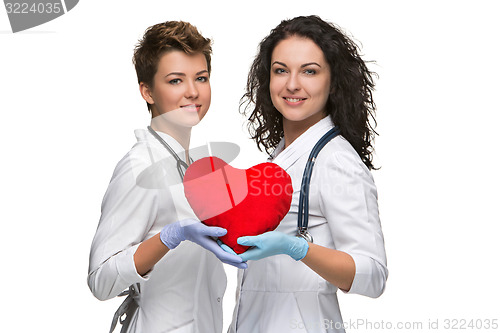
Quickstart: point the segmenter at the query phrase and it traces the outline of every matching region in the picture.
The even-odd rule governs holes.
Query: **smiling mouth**
[[[181,106],[181,108],[186,109],[189,111],[196,111],[200,109],[201,107],[201,105],[197,104],[191,104],[187,105]]]
[[[305,98],[294,98],[284,97],[282,98],[291,103],[296,103],[307,99]]]

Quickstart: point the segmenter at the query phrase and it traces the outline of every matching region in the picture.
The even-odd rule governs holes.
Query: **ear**
[[[139,85],[141,95],[146,102],[150,104],[155,104],[152,95],[152,91],[149,86],[145,83],[144,82],[140,82]]]

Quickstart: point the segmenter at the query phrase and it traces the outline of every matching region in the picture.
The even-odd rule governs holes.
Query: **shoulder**
[[[361,175],[365,177],[372,178],[370,170],[368,169],[352,146],[343,136],[339,135],[328,143],[325,146],[319,154],[316,163],[322,168],[336,169],[340,172]]]
[[[150,178],[159,178],[164,178],[164,173],[165,165],[169,157],[165,150],[154,141],[148,139],[147,135],[147,131],[140,129],[134,132],[135,136],[137,140],[126,154],[120,159],[116,165],[110,182],[110,186],[117,186],[121,188],[125,187],[128,188],[136,186],[146,188],[152,188]]]
[[[151,154],[147,152],[155,148],[148,147],[146,143],[142,142],[137,142],[121,159],[117,164],[113,176],[123,175],[123,174],[140,172],[146,168],[151,165],[152,161]]]
[[[345,204],[346,208],[354,202],[360,203],[365,202],[374,208],[378,197],[374,179],[370,171],[363,162],[355,150],[345,138],[339,136],[327,144],[318,156],[313,172],[313,177],[319,185],[319,192],[321,196],[331,204],[333,198]]]

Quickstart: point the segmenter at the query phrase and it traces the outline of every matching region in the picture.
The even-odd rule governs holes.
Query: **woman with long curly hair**
[[[372,97],[374,73],[370,72],[359,54],[357,45],[338,28],[316,16],[308,16],[282,21],[262,42],[249,74],[246,93],[241,101],[249,117],[250,132],[258,147],[270,153],[270,161],[278,164],[290,174],[294,191],[290,210],[276,230],[261,235],[241,237],[237,243],[252,247],[240,256],[248,263],[248,269],[239,271],[238,299],[230,332],[295,332],[299,329],[305,329],[309,332],[344,332],[343,324],[336,295],[337,289],[349,293],[377,297],[383,293],[388,273],[383,237],[378,213],[377,192],[370,170],[375,168],[372,164],[375,104]],[[335,127],[340,128],[341,134],[328,142],[317,156],[310,180],[309,197],[309,231],[313,241],[297,234],[297,220],[299,212],[299,196],[305,167],[311,151],[320,138]]]

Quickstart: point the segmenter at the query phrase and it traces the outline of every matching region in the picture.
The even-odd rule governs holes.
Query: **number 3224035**
[[[472,319],[468,320],[464,319],[444,319],[444,329],[453,329],[460,330],[473,329],[478,330],[485,329],[483,330],[494,329],[499,329],[498,319]]]
[[[38,13],[53,14],[51,13],[58,14],[62,11],[61,3],[35,3],[31,4],[18,2],[11,3],[4,3],[8,14],[14,13],[15,14],[33,14]]]

